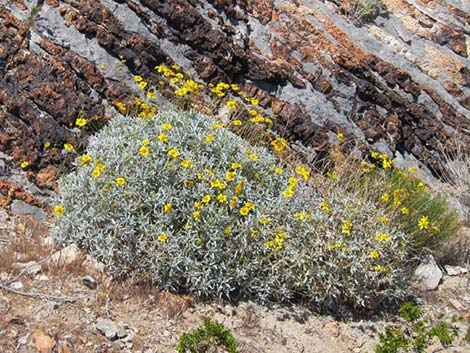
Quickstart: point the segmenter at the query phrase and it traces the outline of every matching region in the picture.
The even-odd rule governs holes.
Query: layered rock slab
[[[434,170],[438,170],[438,151],[443,148],[453,149],[450,136],[457,135],[462,143],[468,144],[470,127],[469,17],[464,4],[457,1],[383,1],[387,11],[372,22],[356,28],[341,12],[341,1],[164,1],[54,1],[50,0],[35,8],[24,2],[0,1],[0,149],[10,155],[18,165],[25,160],[30,161],[31,176],[50,165],[70,165],[75,155],[63,150],[64,143],[71,143],[80,152],[86,144],[87,136],[113,116],[113,104],[130,98],[133,87],[133,75],[142,75],[153,85],[159,80],[154,65],[176,63],[200,80],[207,82],[234,82],[259,99],[261,107],[274,118],[277,130],[292,140],[299,140],[310,147],[323,148],[331,141],[331,133],[342,131],[351,139],[407,156],[412,156]],[[77,133],[72,126],[79,115],[86,117],[94,128]],[[45,148],[44,142],[50,142],[53,147]]]

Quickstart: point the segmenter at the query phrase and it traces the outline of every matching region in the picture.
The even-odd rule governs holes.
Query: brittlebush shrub
[[[223,124],[199,113],[166,111],[150,119],[116,117],[91,140],[86,154],[77,159],[76,170],[61,179],[55,209],[57,216],[55,237],[65,244],[73,242],[106,264],[110,273],[117,277],[141,276],[152,279],[156,286],[178,292],[184,292],[202,298],[252,298],[262,302],[301,300],[305,303],[337,312],[346,307],[355,310],[374,307],[384,300],[400,296],[407,245],[406,237],[391,224],[377,222],[382,212],[378,204],[338,188],[330,190],[325,197],[311,185],[310,171],[304,166],[288,166],[281,164],[275,155],[265,148],[251,146],[244,140],[230,132]]]

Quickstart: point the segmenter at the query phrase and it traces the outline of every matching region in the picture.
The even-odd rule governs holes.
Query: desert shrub
[[[176,349],[178,353],[215,353],[219,352],[236,353],[238,352],[236,341],[229,329],[223,325],[216,322],[207,317],[204,320],[204,325],[196,329],[189,333],[183,333],[179,339]]]
[[[117,116],[91,140],[86,154],[77,159],[75,171],[61,179],[55,209],[58,216],[54,236],[63,243],[75,243],[106,264],[110,273],[118,277],[141,275],[150,278],[158,287],[203,298],[253,298],[262,302],[300,299],[315,306],[340,312],[340,308],[358,309],[374,307],[386,299],[400,296],[407,245],[406,237],[392,223],[379,222],[382,212],[379,204],[354,193],[347,193],[341,188],[334,188],[324,195],[311,186],[310,172],[306,166],[285,166],[266,148],[254,147],[225,128],[224,124],[199,113],[167,111],[158,114],[156,118],[137,119]]]

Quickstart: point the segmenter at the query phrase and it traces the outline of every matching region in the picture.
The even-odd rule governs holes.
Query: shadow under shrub
[[[209,117],[197,113],[168,111],[160,113],[155,119],[116,117],[91,140],[86,155],[77,158],[75,171],[60,180],[60,190],[55,201],[57,218],[54,236],[63,243],[74,243],[105,263],[110,273],[117,277],[148,276],[159,288],[188,293],[199,298],[255,299],[261,302],[301,300],[305,303],[340,314],[345,309],[358,311],[378,307],[380,303],[402,295],[404,264],[407,254],[407,240],[394,224],[377,222],[382,212],[379,204],[339,188],[325,196],[310,186],[310,173],[306,166],[283,166],[269,150],[252,146]]]

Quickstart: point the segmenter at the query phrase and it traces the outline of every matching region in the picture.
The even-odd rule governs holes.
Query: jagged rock
[[[99,318],[96,323],[96,328],[107,338],[112,341],[117,339],[118,337],[119,328],[115,322],[109,319],[107,319]]]
[[[14,290],[19,290],[23,289],[24,286],[22,282],[18,281],[10,283],[8,287]]]
[[[78,248],[75,244],[72,244],[68,246],[59,251],[58,251],[52,255],[51,256],[49,261],[54,264],[63,265],[67,265],[72,263],[80,258],[82,254]]]
[[[42,209],[36,206],[31,205],[21,200],[13,200],[12,205],[11,203],[10,210],[14,213],[15,213],[19,215],[30,215],[34,218],[39,221],[43,221],[45,220],[47,216],[46,212]]]
[[[455,266],[445,265],[444,268],[448,276],[456,276],[468,273],[468,269],[463,267],[457,266]]]
[[[88,275],[86,277],[85,275],[82,279],[83,284],[89,288],[94,290],[97,288],[98,284],[96,280],[92,277]]]
[[[35,275],[41,272],[42,268],[41,269],[41,265],[34,261],[29,261],[31,262],[23,263],[18,263],[14,264],[14,266],[17,270],[24,271],[29,274],[34,275]]]
[[[355,27],[356,20],[344,10],[344,2],[315,0],[307,2],[277,1],[151,1],[45,1],[35,18],[30,18],[30,10],[19,1],[2,1],[0,5],[0,80],[0,151],[6,152],[17,166],[23,161],[30,161],[29,178],[48,188],[55,188],[55,184],[44,169],[50,166],[71,166],[77,153],[64,153],[63,143],[72,143],[81,152],[94,128],[85,128],[78,134],[71,128],[78,116],[84,116],[99,128],[114,114],[105,102],[129,101],[134,88],[133,75],[142,75],[153,85],[160,79],[153,67],[159,64],[177,64],[197,78],[206,82],[226,81],[239,83],[246,92],[258,98],[265,114],[272,114],[281,134],[293,140],[299,140],[312,147],[323,148],[329,145],[328,132],[342,131],[373,148],[376,143],[386,143],[391,151],[412,156],[438,173],[440,144],[451,151],[455,146],[449,137],[456,132],[462,144],[469,146],[470,112],[470,71],[468,67],[468,7],[461,2],[439,0],[418,2],[382,0],[385,11],[377,12],[375,20],[359,28]],[[45,149],[44,142],[51,142],[51,147]]]
[[[415,286],[420,290],[428,291],[430,290],[434,290],[438,287],[441,280],[443,276],[443,274],[432,255],[428,255],[430,256],[425,257],[420,264],[416,269],[414,273]]]

